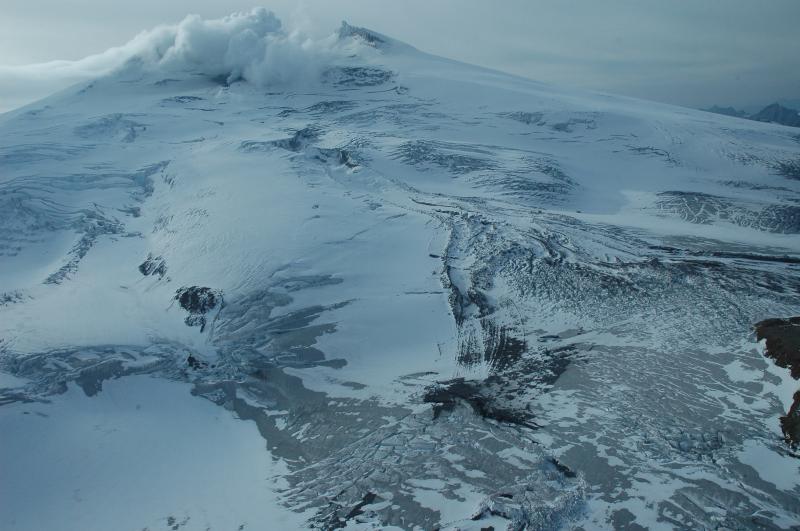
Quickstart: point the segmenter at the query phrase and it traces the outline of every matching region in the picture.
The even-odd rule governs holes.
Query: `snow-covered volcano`
[[[800,315],[800,138],[789,128],[614,96],[568,90],[431,56],[387,37],[346,24],[326,41],[307,41],[283,30],[272,14],[259,10],[214,22],[194,18],[144,34],[117,54],[125,63],[105,75],[0,117],[0,528],[11,530],[395,528],[424,529],[787,528],[800,522],[800,461],[783,440],[779,423],[797,383],[763,356],[751,329],[762,318]]]

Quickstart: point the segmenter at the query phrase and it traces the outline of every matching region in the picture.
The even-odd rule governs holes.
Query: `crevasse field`
[[[783,441],[779,420],[798,384],[762,354],[751,327],[761,319],[800,314],[800,143],[797,130],[626,98],[570,90],[435,57],[383,35],[347,25],[323,41],[301,40],[264,9],[216,20],[194,17],[144,33],[111,55],[125,59],[106,74],[0,117],[0,529],[12,531],[375,529],[787,529],[800,523],[800,460]]]

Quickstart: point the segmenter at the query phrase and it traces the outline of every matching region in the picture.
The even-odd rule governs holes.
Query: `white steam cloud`
[[[354,47],[362,48],[356,40],[341,44],[334,34],[322,40],[312,40],[295,31],[287,31],[273,13],[263,8],[256,8],[249,12],[236,13],[220,19],[205,20],[196,15],[190,15],[176,25],[162,26],[141,33],[124,45],[74,61],[57,61],[21,66],[0,66],[0,112],[7,111],[81,81],[91,79],[114,71],[137,57],[146,68],[180,71],[189,70],[213,76],[224,76],[230,81],[242,79],[261,85],[290,82],[299,79],[308,79],[318,73],[335,59],[355,52]]]

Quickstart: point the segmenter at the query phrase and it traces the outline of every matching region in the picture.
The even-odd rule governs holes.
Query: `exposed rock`
[[[457,378],[428,388],[423,396],[424,402],[433,404],[434,419],[438,417],[443,411],[452,411],[458,403],[463,402],[469,404],[474,411],[482,417],[506,423],[532,428],[538,427],[530,420],[526,411],[513,408],[500,406],[493,398],[482,390],[480,382],[467,381],[462,378]]]
[[[778,366],[789,369],[793,378],[800,379],[800,317],[794,317],[783,319],[770,319],[759,322],[755,327],[758,340],[766,339],[766,348],[765,355],[773,359]],[[787,414],[780,419],[782,431],[788,444],[795,448],[800,446],[800,390],[794,393],[793,402]]]
[[[800,390],[793,395],[793,403],[786,416],[780,418],[782,430],[787,441],[791,446],[796,447],[800,446]]]
[[[365,43],[374,47],[379,47],[386,44],[389,39],[384,36],[365,28],[354,26],[352,26],[345,21],[343,21],[340,27],[338,35],[340,39],[351,37],[359,38]]]
[[[200,326],[202,333],[207,323],[205,314],[219,305],[220,310],[223,304],[223,300],[221,291],[206,287],[191,286],[193,287],[182,287],[176,291],[175,300],[177,300],[182,308],[191,314],[184,319],[188,326]]]
[[[157,275],[161,278],[163,278],[167,271],[166,261],[160,256],[155,257],[149,253],[147,258],[143,263],[138,266],[138,268],[142,275],[146,276]]]
[[[766,339],[766,355],[774,360],[778,366],[789,369],[793,378],[800,379],[800,317],[793,317],[784,319],[780,318],[764,320],[756,324],[755,329],[759,341]]]
[[[199,359],[191,354],[187,357],[186,361],[188,365],[191,369],[197,370],[202,369],[208,367],[208,363]]]

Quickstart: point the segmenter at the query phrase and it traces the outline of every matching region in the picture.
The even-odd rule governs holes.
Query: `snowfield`
[[[102,75],[0,118],[0,529],[23,530],[447,529],[787,529],[800,523],[800,459],[784,440],[778,419],[788,408],[798,382],[764,356],[751,327],[765,318],[800,315],[800,136],[790,128],[620,97],[569,90],[435,57],[382,35],[345,24],[332,38],[312,42],[284,29],[272,14],[261,9],[210,22],[195,17],[142,34],[107,57],[121,58]]]

